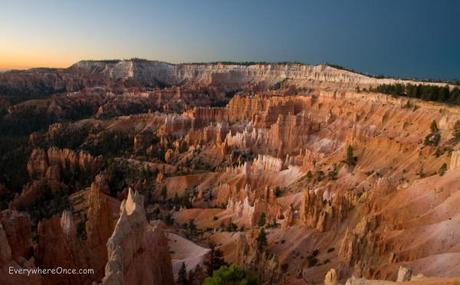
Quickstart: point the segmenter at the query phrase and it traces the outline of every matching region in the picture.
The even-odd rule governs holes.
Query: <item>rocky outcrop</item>
[[[372,268],[375,264],[375,261],[379,259],[380,254],[383,254],[382,249],[385,249],[378,245],[378,235],[375,231],[379,224],[377,216],[364,216],[352,231],[348,228],[341,242],[339,250],[339,256],[349,265],[355,267],[355,273],[365,275],[369,275]]]
[[[352,207],[352,205],[347,197],[342,194],[336,193],[332,193],[328,190],[315,189],[310,191],[308,190],[304,191],[303,198],[301,202],[300,210],[299,214],[303,223],[310,227],[315,228],[320,231],[325,231],[334,227],[337,228],[346,217],[349,211]]]
[[[49,219],[40,221],[37,231],[39,239],[38,245],[35,251],[36,260],[38,265],[43,268],[55,268],[59,267],[66,268],[88,268],[89,266],[86,260],[87,252],[82,241],[77,236],[76,227],[71,213],[65,210],[60,217],[57,215]],[[92,274],[84,275],[75,275],[57,274],[55,275],[47,275],[44,279],[44,284],[89,284],[97,279]]]
[[[250,235],[249,240],[244,234],[240,233],[237,238],[236,247],[236,263],[240,266],[254,273],[258,277],[261,284],[278,284],[282,283],[284,279],[277,256],[268,252],[267,250],[258,248],[256,245],[254,231]]]
[[[60,182],[69,183],[72,177],[75,179],[88,178],[98,172],[102,164],[101,157],[94,157],[89,153],[82,151],[78,152],[68,149],[61,149],[54,147],[52,147],[47,150],[39,148],[34,149],[31,154],[27,166],[27,170],[31,179],[36,180],[45,180],[54,190],[58,190]]]
[[[450,160],[450,165],[449,169],[455,169],[459,167],[460,167],[460,151],[458,150],[452,152]]]
[[[407,268],[400,266],[400,268],[399,268],[396,281],[399,282],[410,281],[412,277],[412,270],[409,268]]]
[[[26,214],[22,213],[12,210],[6,210],[0,213],[0,220],[4,231],[8,240],[8,244],[11,250],[11,258],[17,260],[22,257],[28,258],[31,254],[32,244],[32,227],[30,219]]]
[[[87,197],[88,203],[88,208],[86,216],[87,219],[85,223],[86,237],[86,241],[85,243],[89,253],[92,267],[96,272],[95,274],[99,280],[103,277],[105,265],[107,261],[107,250],[106,243],[113,232],[118,215],[118,210],[119,202],[105,194],[109,192],[109,187],[106,178],[102,175],[98,175],[92,184]]]
[[[148,226],[143,206],[143,198],[139,193],[134,193],[130,188],[127,199],[123,201],[120,207],[120,215],[112,235],[107,242],[108,259],[102,284],[174,284],[171,266],[171,260],[169,255],[166,237],[160,228]]]
[[[331,268],[326,274],[324,280],[324,285],[337,285],[338,283],[338,277],[335,269]]]
[[[25,215],[15,211],[7,210],[0,213],[0,284],[13,285],[28,284],[35,285],[42,284],[42,279],[40,275],[36,274],[18,273],[12,274],[11,270],[31,270],[36,268],[34,260],[32,256],[32,236],[30,219]]]

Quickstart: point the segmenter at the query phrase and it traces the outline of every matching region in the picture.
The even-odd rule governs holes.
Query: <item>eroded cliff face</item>
[[[36,267],[32,252],[32,233],[31,222],[28,216],[16,211],[6,210],[0,213],[0,283],[5,284],[42,284],[40,275],[34,275],[28,276],[24,274],[10,274],[10,270],[17,270],[32,269]]]
[[[261,85],[270,86],[288,81],[300,86],[316,87],[341,86],[342,88],[367,87],[380,84],[399,83],[407,83],[412,81],[391,79],[379,79],[325,65],[283,64],[252,64],[248,65],[234,64],[171,64],[164,62],[133,59],[129,60],[97,61],[81,61],[65,69],[33,69],[25,71],[13,71],[0,74],[0,91],[5,95],[23,94],[28,95],[40,95],[56,93],[77,91],[84,88],[100,86],[108,86],[112,88],[141,87],[159,87],[192,84],[218,86],[225,86],[229,88],[239,88],[246,85]]]

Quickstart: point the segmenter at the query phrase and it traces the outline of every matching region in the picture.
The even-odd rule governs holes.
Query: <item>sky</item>
[[[188,0],[140,1],[96,0],[0,0],[0,69],[21,69],[33,67],[66,67],[82,59],[125,59],[134,57],[172,62],[247,61],[297,61],[309,64],[332,63],[375,75],[456,80],[460,79],[460,0],[329,0],[325,1],[291,0]]]

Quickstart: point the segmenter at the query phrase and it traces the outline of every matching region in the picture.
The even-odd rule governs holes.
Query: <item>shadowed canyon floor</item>
[[[67,69],[40,69],[0,73],[0,157],[0,284],[185,284],[199,284],[223,264],[235,264],[256,276],[261,284],[394,284],[460,284],[460,173],[460,148],[455,133],[460,116],[459,107],[404,97],[394,97],[369,91],[375,86],[395,83],[445,86],[445,84],[374,78],[324,65],[314,66],[295,64],[171,64],[141,60],[119,61],[82,61]],[[9,268],[59,268],[93,268],[93,274],[68,275],[9,274]]]

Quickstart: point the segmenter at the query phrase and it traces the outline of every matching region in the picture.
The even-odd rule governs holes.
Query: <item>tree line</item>
[[[370,88],[369,91],[387,94],[395,96],[403,96],[412,98],[416,98],[428,101],[432,101],[445,103],[449,104],[460,105],[460,88],[457,87],[451,88],[448,85],[444,86],[429,85],[403,84],[398,83],[396,84],[383,84],[373,88]]]

